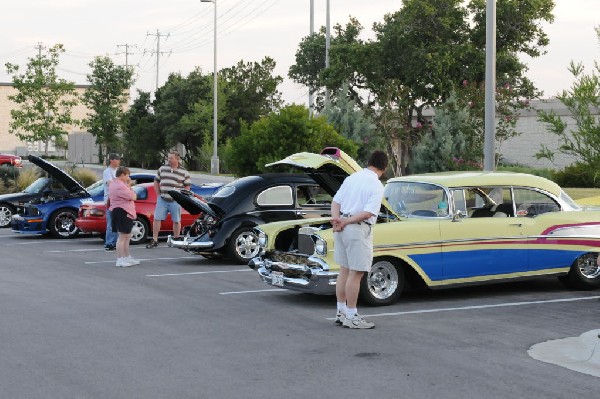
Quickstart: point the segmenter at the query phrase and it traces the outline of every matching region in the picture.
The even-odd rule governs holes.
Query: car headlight
[[[315,252],[320,255],[326,255],[327,253],[327,242],[324,240],[320,238],[318,238],[315,242]]]
[[[264,232],[260,231],[259,230],[258,238],[258,242],[260,246],[260,247],[264,248],[267,246],[268,242],[268,238],[266,234]]]

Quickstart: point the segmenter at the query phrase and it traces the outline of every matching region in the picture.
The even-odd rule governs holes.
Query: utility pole
[[[314,0],[310,0],[310,35],[312,36],[314,33]],[[314,105],[313,92],[312,88],[309,87],[309,116],[312,118],[314,111]]]
[[[38,42],[36,46],[33,47],[38,50],[38,59],[42,58],[41,57],[41,54],[42,50],[46,48],[42,43],[43,42]]]
[[[326,0],[326,41],[325,64],[325,69],[328,69],[330,61],[329,59],[330,39],[330,0]],[[329,91],[327,87],[325,87],[325,106],[328,107],[330,98]]]
[[[160,40],[161,36],[166,36],[167,38],[171,35],[169,34],[160,34],[158,30],[157,28],[156,34],[147,33],[147,36],[156,36],[157,40],[156,59],[156,90],[158,90],[159,84],[159,58],[162,53],[160,51]]]
[[[125,44],[119,45],[118,43],[117,47],[118,49],[122,47],[126,48],[125,49],[123,53],[119,52],[116,53],[116,55],[125,54],[125,65],[127,70],[129,66],[128,61],[128,56],[131,55],[136,54],[132,52],[128,52],[130,47],[137,48],[137,45],[133,45]]]

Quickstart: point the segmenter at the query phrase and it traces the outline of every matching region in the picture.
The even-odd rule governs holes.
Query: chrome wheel
[[[399,280],[397,271],[394,265],[386,261],[376,262],[372,267],[371,270],[367,277],[367,286],[372,296],[377,299],[384,300],[390,297],[397,289]]]
[[[12,208],[9,208],[11,207],[5,205],[1,205],[0,208],[0,228],[7,227],[10,225],[12,216],[13,214]]]
[[[582,277],[589,279],[597,279],[600,275],[600,266],[597,262],[597,255],[591,254],[587,254],[577,258],[576,265]]]
[[[598,253],[587,253],[578,257],[572,264],[568,274],[559,277],[559,280],[565,284],[568,287],[580,290],[592,290],[600,288],[600,267],[597,263],[598,259]]]
[[[254,232],[252,227],[245,227],[237,230],[232,234],[228,246],[228,255],[239,263],[242,264],[247,264],[249,260],[259,255],[260,249],[258,242],[258,237]]]
[[[397,266],[391,262],[386,260],[376,260],[369,273],[365,273],[361,281],[360,297],[362,301],[370,305],[378,306],[391,304],[397,300],[401,294],[404,288],[405,280],[404,272],[402,266]]]
[[[79,230],[75,224],[76,215],[75,211],[67,209],[63,209],[58,211],[53,217],[50,223],[49,229],[51,234],[56,238],[69,238],[73,237],[78,234]]]
[[[147,240],[149,231],[147,222],[139,217],[133,221],[133,227],[131,233],[130,244],[135,245],[141,244]]]

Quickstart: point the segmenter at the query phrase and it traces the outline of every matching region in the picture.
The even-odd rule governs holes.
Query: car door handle
[[[302,215],[303,216],[307,214],[306,212],[299,212],[301,211],[297,212],[297,215]]]
[[[514,226],[521,227],[524,225],[521,223],[512,223],[514,224],[509,224],[509,226]]]

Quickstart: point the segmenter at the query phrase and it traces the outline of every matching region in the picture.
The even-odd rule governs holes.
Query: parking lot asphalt
[[[578,335],[600,327],[600,291],[570,291],[553,278],[467,288],[406,293],[395,305],[379,308],[363,307],[359,310],[377,325],[374,330],[351,330],[333,325],[335,299],[278,290],[263,284],[251,269],[225,260],[211,260],[166,247],[164,240],[156,250],[133,246],[131,253],[143,263],[129,268],[115,268],[115,253],[104,253],[101,239],[91,236],[65,240],[19,235],[5,229],[0,230],[0,346],[0,384],[4,398],[303,398],[313,396],[327,398],[567,398],[592,398],[600,393],[600,379],[531,358],[526,351],[536,343]]]

